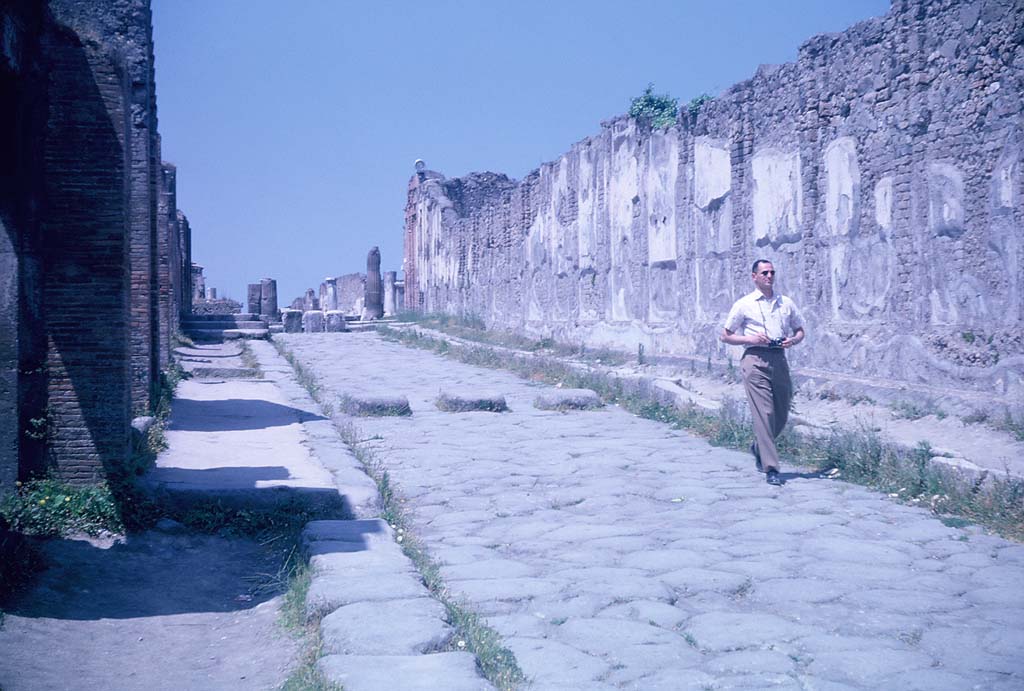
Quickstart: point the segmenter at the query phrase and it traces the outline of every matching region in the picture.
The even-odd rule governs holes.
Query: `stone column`
[[[337,310],[325,311],[325,331],[330,332],[342,332],[347,331],[347,327],[345,319],[344,312]]]
[[[265,278],[261,280],[261,315],[272,321],[277,321],[278,317],[277,288],[275,279]]]
[[[380,271],[380,250],[375,246],[370,251],[367,258],[367,266],[364,303],[362,320],[380,319],[383,315],[382,282]]]
[[[209,299],[214,300],[218,299],[217,298],[217,289],[215,288],[210,288],[208,289]]]
[[[247,291],[247,312],[254,315],[261,315],[261,286],[260,282],[255,284],[248,284]]]
[[[396,288],[397,272],[393,271],[384,272],[383,287],[383,310],[384,316],[393,316],[396,312]]]
[[[300,333],[303,329],[303,311],[295,309],[284,309],[282,312],[282,321],[285,333]]]
[[[320,309],[324,311],[334,311],[339,309],[339,302],[338,297],[337,282],[335,278],[328,277],[324,279],[325,293],[325,301],[321,301]]]
[[[317,309],[319,309],[318,299],[312,288],[306,290],[306,292],[303,300],[304,310],[307,311]]]

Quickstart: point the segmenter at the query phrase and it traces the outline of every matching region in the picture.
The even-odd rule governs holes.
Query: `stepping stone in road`
[[[508,410],[504,395],[489,393],[481,393],[470,391],[442,391],[436,400],[436,404],[439,409],[446,412],[464,412],[473,411],[504,412]]]
[[[534,401],[534,407],[543,410],[586,410],[602,407],[603,403],[597,393],[589,389],[550,389],[539,394]]]
[[[347,415],[366,417],[391,416],[405,416],[413,414],[406,396],[383,396],[346,394],[339,397],[339,409]]]

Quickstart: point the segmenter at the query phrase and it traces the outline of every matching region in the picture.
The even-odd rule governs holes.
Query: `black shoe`
[[[764,472],[763,469],[761,458],[756,446],[756,442],[751,444],[750,449],[751,454],[755,457],[755,465],[758,472]]]
[[[783,483],[778,471],[770,468],[767,472],[766,480],[768,484],[775,486],[781,486]]]

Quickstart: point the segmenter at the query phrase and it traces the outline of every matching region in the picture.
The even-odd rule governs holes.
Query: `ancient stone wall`
[[[0,78],[3,101],[0,142],[4,142],[0,169],[13,164],[17,182],[5,174],[0,189],[0,216],[4,227],[2,255],[5,291],[0,291],[0,313],[5,322],[0,344],[0,369],[5,375],[0,391],[0,417],[16,406],[17,428],[0,430],[0,492],[8,490],[10,477],[26,478],[47,471],[73,483],[101,480],[128,457],[130,418],[149,411],[161,365],[167,364],[179,310],[175,308],[174,283],[185,242],[179,233],[172,169],[160,167],[150,9],[148,0],[51,0],[45,4],[21,1],[0,5],[3,45]]]
[[[600,133],[572,146],[567,153],[517,182],[489,172],[450,180],[426,171],[411,179],[406,214],[406,307],[479,316],[489,325],[570,341],[634,349],[642,343],[649,353],[725,361],[739,355],[716,340],[730,303],[751,289],[750,264],[758,256],[772,260],[780,272],[779,286],[804,308],[811,337],[791,355],[798,369],[831,380],[965,392],[1019,403],[1024,392],[1024,252],[1024,165],[1024,5],[1010,1],[895,0],[889,14],[804,43],[795,63],[763,68],[709,102],[682,109],[676,126],[656,131],[624,116],[605,123]]]

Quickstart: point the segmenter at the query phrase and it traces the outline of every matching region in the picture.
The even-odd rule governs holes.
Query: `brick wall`
[[[979,406],[1020,403],[1024,395],[1024,34],[1024,6],[1010,1],[896,0],[887,15],[805,42],[795,63],[764,67],[704,105],[684,106],[675,127],[654,131],[624,116],[604,123],[601,131],[519,181],[491,173],[450,180],[429,171],[411,179],[406,215],[406,306],[479,316],[489,324],[565,340],[665,355],[724,362],[739,355],[716,340],[731,301],[752,289],[749,266],[759,256],[776,262],[782,291],[794,297],[807,314],[810,338],[791,355],[797,367],[833,384],[866,382],[895,391],[904,386],[970,398]]]
[[[171,337],[179,317],[183,255],[190,253],[188,224],[175,208],[174,175],[159,163],[150,11],[148,0],[51,0],[45,5],[21,1],[0,6],[0,223],[0,492],[9,491],[14,478],[24,479],[48,471],[71,482],[95,482],[123,461],[129,452],[129,422],[133,414],[147,411],[160,366],[167,364]]]

